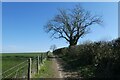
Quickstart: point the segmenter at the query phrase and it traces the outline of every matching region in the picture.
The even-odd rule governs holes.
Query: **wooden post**
[[[42,54],[43,57],[42,62],[44,65],[44,52],[43,55]]]
[[[44,54],[44,60],[45,58],[45,52]]]
[[[30,80],[31,76],[31,65],[32,61],[31,58],[29,58],[28,63],[28,80]]]
[[[44,56],[44,52],[42,55],[42,62],[43,64]]]
[[[39,55],[37,58],[37,72],[39,75]]]
[[[46,54],[46,58],[48,58],[48,56],[49,50]]]
[[[42,63],[43,57],[41,53],[41,65]]]

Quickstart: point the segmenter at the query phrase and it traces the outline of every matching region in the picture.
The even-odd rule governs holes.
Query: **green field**
[[[20,66],[19,67],[23,66],[28,64],[28,61],[27,61],[29,58],[36,59],[36,58],[39,54],[40,57],[41,53],[3,53],[2,56],[2,73],[17,65],[23,62],[26,62]],[[9,74],[19,68],[13,68],[15,69],[11,70],[4,74]],[[27,66],[26,69],[27,71]],[[22,73],[23,73],[23,72],[22,71]],[[14,73],[14,75],[15,75],[15,74]],[[4,78],[4,75],[3,76]]]

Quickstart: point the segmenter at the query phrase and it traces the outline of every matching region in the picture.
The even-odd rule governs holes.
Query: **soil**
[[[55,77],[53,78],[81,78],[79,73],[74,71],[66,71],[63,67],[65,63],[62,59],[56,56],[53,56],[49,59],[52,60],[52,64],[51,65],[54,71]]]
[[[53,68],[54,72],[54,78],[62,78],[62,77],[59,65],[55,57],[52,57],[51,60],[52,60],[52,64],[51,67]]]

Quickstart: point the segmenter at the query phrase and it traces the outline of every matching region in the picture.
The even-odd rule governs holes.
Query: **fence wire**
[[[28,70],[29,66],[29,60],[26,60],[22,62],[17,65],[12,67],[9,69],[5,71],[1,74],[0,75],[2,75],[2,78],[28,78],[28,72],[29,68]],[[40,66],[43,62],[45,59],[46,57],[47,59],[47,54],[41,54],[35,57],[32,57],[31,60],[31,76],[34,76],[37,72],[38,74],[38,70]]]
[[[20,76],[24,73],[20,71],[22,71],[22,70],[27,68],[28,64],[28,60],[24,61],[17,65],[12,67],[12,68],[9,69],[2,73],[2,77],[5,78],[13,78],[18,77],[19,78],[23,78],[23,76]],[[19,76],[18,74],[19,72]],[[21,73],[20,74],[20,72],[21,72]]]

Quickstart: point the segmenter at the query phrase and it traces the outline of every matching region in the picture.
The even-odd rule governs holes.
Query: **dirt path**
[[[54,72],[55,78],[63,78],[62,75],[61,69],[59,63],[58,64],[57,60],[55,56],[52,56],[51,61],[52,59],[52,63],[51,67],[53,68]]]
[[[56,56],[55,61],[58,65],[59,71],[62,78],[82,78],[79,73],[75,71],[71,71],[64,69],[64,65],[66,65],[64,61],[60,58]]]
[[[51,65],[53,71],[54,69],[54,78],[77,78],[75,77],[80,78],[81,78],[79,73],[75,71],[71,71],[65,70],[63,66],[65,65],[65,62],[60,58],[56,56],[53,56],[49,59],[52,60],[52,64]]]

